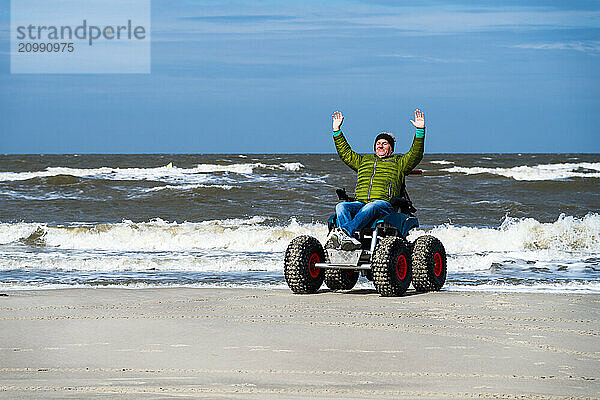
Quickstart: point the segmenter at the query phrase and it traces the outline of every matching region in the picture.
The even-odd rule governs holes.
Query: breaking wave
[[[212,181],[214,177],[209,174],[218,173],[230,173],[248,175],[253,174],[257,169],[291,171],[297,171],[305,167],[302,163],[295,162],[293,163],[267,164],[261,163],[238,163],[222,165],[216,164],[200,164],[192,168],[182,168],[169,164],[164,166],[151,168],[118,168],[106,167],[86,169],[63,167],[48,167],[45,171],[25,172],[0,172],[0,181],[13,181],[36,180],[40,183],[59,184],[70,184],[79,182],[79,178],[85,178],[121,181],[136,181],[140,180],[165,182],[170,183],[204,183]]]
[[[447,224],[433,228],[428,233],[438,237],[452,253],[489,251],[498,252],[532,250],[549,250],[572,251],[600,252],[600,214],[591,213],[581,218],[572,217],[561,214],[554,223],[542,223],[532,218],[525,218],[521,219],[506,217],[498,228],[482,228],[458,226]],[[426,232],[414,229],[409,236],[409,240]]]
[[[572,178],[600,178],[600,163],[594,163],[584,162],[582,163],[569,163],[547,164],[542,164],[534,166],[526,166],[526,165],[509,168],[462,167],[458,166],[442,169],[444,171],[454,173],[461,173],[469,175],[476,174],[484,174],[484,173],[502,176],[522,181],[562,180]]]
[[[142,189],[142,191],[147,192],[152,192],[164,190],[191,190],[204,188],[217,189],[230,190],[235,188],[239,188],[241,186],[233,185],[216,185],[194,184],[184,184],[182,185],[168,185]]]
[[[433,164],[447,165],[454,164],[454,162],[445,160],[434,160],[432,161],[429,162]]]
[[[135,223],[130,221],[112,224],[98,224],[94,225],[78,224],[70,226],[51,226],[46,224],[26,223],[0,223],[0,244],[21,243],[59,249],[82,250],[125,251],[191,251],[213,249],[253,252],[283,252],[292,238],[304,234],[312,235],[323,241],[328,232],[326,226],[321,224],[302,224],[293,219],[286,226],[269,225],[269,218],[257,216],[247,219],[232,219],[197,222],[168,222],[158,219],[148,222]]]
[[[15,277],[13,285],[20,287],[39,273],[39,282],[46,284],[53,281],[48,276],[56,273],[69,284],[78,284],[92,278],[94,283],[108,281],[112,284],[147,283],[157,280],[156,285],[180,284],[279,285],[283,283],[283,255],[290,241],[300,235],[310,235],[325,243],[327,228],[323,223],[300,223],[293,218],[285,224],[261,215],[249,218],[216,220],[200,222],[169,222],[158,219],[146,222],[124,221],[112,224],[72,224],[65,226],[31,223],[0,223],[0,271]],[[599,292],[600,285],[600,214],[590,213],[580,218],[561,214],[555,222],[543,223],[531,218],[518,219],[507,217],[499,227],[469,227],[446,224],[427,229],[414,229],[407,239],[411,241],[424,234],[434,235],[444,243],[448,256],[448,290],[482,290]],[[243,279],[234,274],[245,274]]]
[[[579,272],[586,271],[594,274],[600,270],[600,214],[591,213],[581,218],[560,215],[556,221],[551,223],[543,223],[531,218],[519,219],[507,217],[498,228],[479,228],[449,225],[438,226],[428,231],[413,230],[407,239],[412,240],[426,233],[436,236],[443,242],[448,254],[448,269],[450,273],[481,271],[497,272],[506,271],[514,271],[516,280],[522,276],[523,271],[534,273],[554,273],[559,271],[576,278]]]

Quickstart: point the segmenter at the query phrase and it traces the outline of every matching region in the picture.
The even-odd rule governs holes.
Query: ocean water
[[[289,242],[298,235],[313,235],[324,243],[327,233],[326,221],[337,202],[335,188],[342,187],[353,193],[355,174],[333,154],[263,155],[4,155],[0,157],[0,290],[21,289],[112,286],[133,287],[197,286],[285,288],[282,257]],[[407,188],[416,207],[421,226],[410,233],[409,240],[430,233],[444,242],[448,256],[448,277],[444,290],[600,292],[600,154],[427,154],[419,166],[424,174],[407,178]],[[373,287],[363,277],[358,286]]]

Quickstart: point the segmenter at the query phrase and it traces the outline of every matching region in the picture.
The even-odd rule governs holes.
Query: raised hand
[[[344,118],[341,112],[337,111],[335,111],[332,116],[333,120],[332,122],[332,126],[333,132],[335,132],[339,131],[342,124]]]
[[[409,121],[417,128],[424,128],[425,124],[424,113],[422,112],[418,109],[417,108],[414,112],[414,121],[412,120]]]

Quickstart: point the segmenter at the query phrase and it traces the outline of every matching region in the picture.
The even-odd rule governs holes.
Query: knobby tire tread
[[[353,288],[357,282],[359,276],[359,272],[354,270],[332,269],[326,269],[325,272],[325,277],[324,281],[327,287],[332,290],[349,290]],[[348,274],[351,270],[352,274]]]
[[[446,267],[447,258],[443,243],[433,236],[426,235],[418,238],[414,243],[414,248],[412,254],[413,276],[413,285],[416,290],[420,292],[437,291],[441,289],[445,282],[447,272]],[[436,277],[434,271],[434,253],[440,253],[443,268],[440,276]]]
[[[309,294],[316,293],[323,283],[325,270],[321,269],[317,278],[313,278],[309,272],[309,261],[311,256],[317,252],[322,263],[326,259],[323,248],[320,242],[314,237],[305,235],[294,238],[288,246],[285,253],[284,264],[284,275],[287,283],[293,293],[300,294]]]
[[[404,240],[398,237],[385,237],[380,239],[376,246],[371,264],[374,285],[380,295],[385,297],[400,296],[407,290],[411,280],[411,262],[410,251]],[[404,255],[407,263],[408,271],[406,278],[402,281],[397,277],[396,268],[397,259],[399,255]]]

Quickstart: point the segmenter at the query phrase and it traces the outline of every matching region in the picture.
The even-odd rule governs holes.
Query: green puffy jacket
[[[356,200],[366,203],[376,200],[390,201],[391,197],[401,197],[401,189],[405,179],[405,175],[418,165],[423,156],[424,148],[424,137],[419,137],[424,135],[424,130],[418,130],[419,135],[414,138],[410,151],[405,154],[391,155],[387,157],[381,158],[374,154],[361,155],[353,151],[341,131],[334,133],[334,140],[337,152],[342,161],[352,169],[358,173],[355,195]]]

